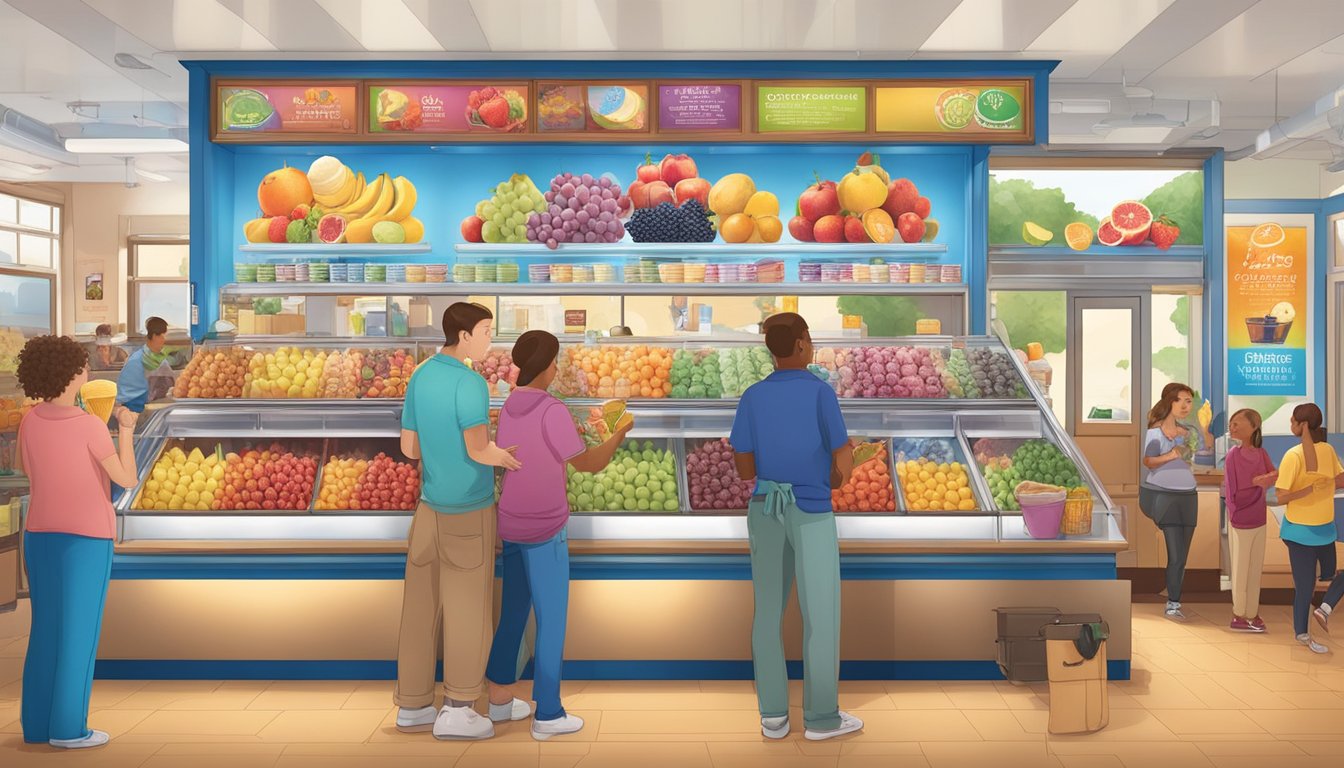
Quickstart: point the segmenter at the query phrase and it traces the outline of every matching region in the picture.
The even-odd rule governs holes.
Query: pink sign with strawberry
[[[369,86],[369,129],[371,133],[450,134],[472,132],[517,133],[526,131],[529,89],[526,84],[466,85],[421,85],[413,83],[390,83]]]

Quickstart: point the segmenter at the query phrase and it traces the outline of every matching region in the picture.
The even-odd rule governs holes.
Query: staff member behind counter
[[[157,317],[150,317],[146,322],[146,344],[130,355],[123,366],[118,381],[117,405],[123,405],[133,412],[139,414],[143,412],[148,402],[149,390],[148,371],[155,369],[163,361],[162,351],[166,345],[168,326],[164,319]]]
[[[95,343],[90,351],[90,369],[97,371],[107,371],[121,369],[128,357],[127,353],[116,345],[111,325],[103,324],[98,326],[95,332]]]

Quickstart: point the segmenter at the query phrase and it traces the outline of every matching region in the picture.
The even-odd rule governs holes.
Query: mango
[[[708,198],[709,208],[722,219],[735,214],[744,212],[756,190],[755,184],[750,176],[740,173],[732,173],[720,178],[711,188]]]

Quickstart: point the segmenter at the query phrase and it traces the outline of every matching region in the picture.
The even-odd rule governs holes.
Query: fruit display
[[[721,372],[722,393],[730,397],[740,397],[747,388],[773,373],[773,363],[768,349],[763,346],[725,348],[719,351],[719,365]]]
[[[896,461],[900,462],[907,459],[924,458],[940,464],[947,463],[957,460],[959,453],[954,438],[938,437],[940,438],[908,438],[894,444],[893,450]]]
[[[525,220],[520,229],[515,225],[515,234],[520,230],[526,242],[544,243],[551,249],[557,248],[560,243],[615,243],[624,236],[625,229],[619,217],[630,201],[610,177],[595,178],[589,174],[562,173],[553,178],[543,200]],[[532,195],[522,195],[520,204],[532,201]],[[519,209],[515,206],[513,210],[515,220]],[[492,242],[487,235],[486,242]]]
[[[39,401],[21,396],[0,398],[0,431],[7,432],[17,431],[22,419]]]
[[[721,178],[710,188],[707,199],[710,209],[715,217],[719,234],[726,243],[777,243],[782,235],[784,226],[779,217],[780,207],[778,199],[773,193],[757,189],[754,180],[745,173],[731,173]]]
[[[420,488],[419,471],[415,465],[389,457],[386,453],[380,452],[370,460],[349,455],[331,455],[323,467],[320,487],[314,509],[320,510],[391,510],[410,511],[415,509],[418,503]]]
[[[636,212],[642,209],[655,208],[665,203],[681,206],[692,200],[697,201],[703,211],[709,208],[708,200],[711,188],[709,181],[699,177],[697,165],[694,160],[685,154],[667,155],[658,163],[653,162],[651,155],[646,154],[644,163],[636,168],[636,180],[632,182],[627,191],[630,203]]]
[[[742,480],[738,475],[734,461],[734,451],[726,439],[704,441],[688,453],[686,459],[687,481],[691,511],[746,510],[754,488],[754,483]]]
[[[631,441],[618,448],[610,464],[600,472],[594,473],[579,472],[567,464],[567,496],[572,512],[618,512],[625,511],[676,512],[680,508],[675,455],[672,450],[655,447],[654,443],[646,440],[641,446],[637,441]]]
[[[473,369],[486,380],[492,395],[501,396],[505,394],[507,390],[499,386],[502,381],[508,388],[516,386],[518,371],[512,361],[510,350],[502,348],[491,348],[483,359],[479,361],[472,360]]]
[[[359,369],[358,398],[404,398],[407,386],[416,366],[415,355],[413,351],[401,348],[393,350],[385,349],[360,350],[361,359]]]
[[[942,373],[945,388],[950,396],[956,398],[977,399],[982,397],[982,392],[977,382],[977,378],[973,372],[965,348],[954,348],[950,353]]]
[[[925,347],[900,346],[880,347],[818,348],[815,362],[828,370],[837,372],[834,381],[837,394],[843,398],[932,398],[939,399],[948,397],[940,369],[944,365],[940,351]]]
[[[626,226],[634,242],[683,243],[712,242],[715,238],[715,231],[708,214],[698,200],[692,198],[678,206],[666,201],[652,208],[636,208]]]
[[[207,511],[221,508],[216,505],[216,496],[225,480],[226,470],[225,455],[218,447],[207,456],[197,446],[188,453],[180,446],[174,446],[162,453],[151,469],[133,505],[138,510],[170,510]]]
[[[665,398],[672,394],[671,372],[673,353],[669,348],[641,345],[612,345],[602,347],[572,346],[562,350],[562,358],[554,388],[558,396],[581,396],[607,398]]]
[[[421,242],[425,225],[412,215],[418,198],[415,186],[404,175],[393,178],[388,174],[378,174],[371,183],[333,156],[322,156],[313,161],[307,172],[286,166],[265,176],[258,188],[258,200],[262,216],[244,223],[244,237],[250,243],[360,243],[396,244]]]
[[[906,511],[928,512],[974,511],[978,508],[969,474],[965,465],[960,459],[959,452],[952,438],[929,438],[916,441],[903,441],[896,455],[896,475],[900,484]]]
[[[320,395],[321,374],[326,364],[327,352],[317,350],[281,347],[272,352],[257,352],[252,355],[244,381],[244,397],[260,399],[283,398],[316,398]]]
[[[981,445],[986,441],[977,441],[972,448],[981,467],[996,505],[1000,510],[1017,511],[1019,507],[1013,491],[1023,481],[1051,484],[1067,488],[1081,487],[1081,477],[1075,464],[1051,442],[1038,438],[1025,440],[1000,440]]]
[[[174,398],[234,399],[243,397],[252,355],[241,347],[223,348],[199,347],[178,379],[174,388]]]
[[[799,195],[796,214],[787,225],[791,236],[801,242],[842,243],[892,243],[898,241],[911,243],[932,241],[938,232],[938,222],[931,218],[931,201],[919,193],[917,186],[908,178],[891,179],[876,155],[866,152],[859,157],[854,168],[837,182],[816,177],[816,181]]]
[[[329,353],[322,369],[319,384],[320,397],[327,399],[352,399],[358,397],[360,386],[360,376],[362,365],[362,354],[355,350],[348,351],[333,351]]]
[[[1003,399],[1023,398],[1027,396],[1027,392],[1012,362],[1004,352],[986,348],[972,348],[965,353],[972,377],[976,393],[967,396]]]
[[[719,352],[710,349],[691,351],[682,349],[674,352],[670,371],[671,397],[677,399],[716,399],[722,396],[723,390]]]
[[[215,495],[211,508],[218,510],[281,510],[296,511],[308,509],[312,501],[317,471],[317,459],[305,450],[301,456],[276,442],[267,447],[246,449],[241,453],[229,453],[224,460],[224,476]]]
[[[888,466],[889,455],[886,441],[862,444],[855,448],[855,466],[849,481],[840,488],[832,490],[832,505],[835,512],[894,512],[896,508],[894,488]]]
[[[547,211],[547,199],[526,174],[514,174],[509,179],[500,182],[494,187],[492,196],[478,202],[473,215],[466,218],[461,225],[462,236],[466,242],[501,243],[515,244],[529,242],[528,223],[531,216]]]

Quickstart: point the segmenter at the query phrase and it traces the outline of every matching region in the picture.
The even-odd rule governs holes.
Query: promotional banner
[[[537,86],[537,130],[542,133],[560,133],[649,132],[649,86],[645,83],[613,84],[591,84],[539,82]]]
[[[719,131],[742,132],[742,98],[741,85],[733,83],[715,84],[693,84],[658,85],[658,130],[663,131]]]
[[[933,86],[913,85],[878,86],[875,91],[876,132],[881,133],[900,133],[943,136],[945,140],[954,136],[996,136],[997,141],[1010,138],[1002,135],[1027,135],[1028,102],[1025,85],[979,83],[945,84]]]
[[[1310,263],[1308,228],[1267,222],[1254,225],[1226,227],[1226,303],[1228,362],[1228,393],[1229,397],[1262,396],[1305,397],[1309,391],[1307,360],[1308,333],[1311,323],[1308,311]]]
[[[217,89],[217,135],[260,134],[295,134],[358,133],[357,106],[358,90],[354,84],[320,83],[270,83],[263,81],[254,83],[220,85]]]
[[[460,85],[408,83],[369,84],[369,132],[373,134],[395,133],[452,134],[471,132],[513,133],[526,131],[529,87],[525,84]]]
[[[761,133],[802,133],[863,132],[867,131],[867,86],[786,86],[760,85],[757,90],[757,130]]]

